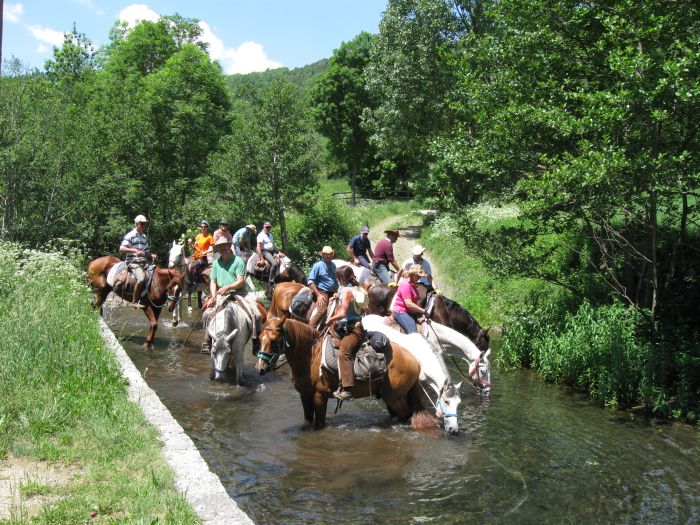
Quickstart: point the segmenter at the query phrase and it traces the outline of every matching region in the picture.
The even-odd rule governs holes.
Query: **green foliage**
[[[329,63],[329,59],[322,59],[306,66],[290,69],[285,67],[270,69],[263,72],[255,72],[244,74],[237,74],[226,76],[226,83],[231,93],[237,96],[246,93],[255,92],[264,88],[268,85],[276,81],[288,82],[296,86],[303,92],[309,91],[315,83],[328,67]]]

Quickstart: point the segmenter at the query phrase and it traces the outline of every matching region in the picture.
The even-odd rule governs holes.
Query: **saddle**
[[[120,295],[127,295],[132,293],[137,280],[133,275],[124,260],[111,268],[107,276],[107,282],[112,288],[114,292]],[[146,278],[141,293],[142,297],[147,294],[150,286],[155,268],[152,264],[146,267]]]
[[[197,267],[193,273],[188,267],[187,275],[190,283],[192,287],[196,287],[198,284],[202,284],[209,285],[210,282],[211,266],[207,266],[205,267]]]
[[[354,356],[354,373],[357,381],[372,381],[382,379],[386,373],[387,367],[385,354],[390,347],[390,340],[380,332],[368,332],[366,339]],[[324,341],[321,367],[327,369],[338,376],[338,355],[340,344],[340,339],[333,335],[328,334]]]

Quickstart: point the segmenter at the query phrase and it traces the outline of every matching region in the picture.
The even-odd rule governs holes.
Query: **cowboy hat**
[[[407,276],[408,275],[415,274],[421,277],[426,276],[425,272],[424,272],[422,267],[418,264],[412,264],[406,271]]]
[[[214,244],[215,247],[218,246],[226,244],[231,244],[231,240],[230,242],[226,237],[222,236],[220,236],[216,241]]]
[[[253,224],[250,224],[246,225],[246,228],[255,232],[257,232],[257,229],[255,225]]]
[[[134,223],[148,223],[148,221],[144,215],[138,214],[134,219]]]
[[[400,235],[400,233],[398,229],[388,229],[383,231],[385,232],[383,233],[389,234],[393,234],[397,236],[398,238]]]
[[[418,244],[416,244],[412,249],[412,254],[416,256],[418,255],[422,255],[425,251],[425,249],[422,245]]]
[[[331,246],[325,245],[319,253],[319,255],[322,255],[328,253],[335,255],[335,251],[334,250]]]

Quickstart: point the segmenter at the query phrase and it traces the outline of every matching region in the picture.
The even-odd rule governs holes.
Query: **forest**
[[[407,191],[419,206],[433,208],[456,224],[452,245],[475,255],[500,279],[534,279],[541,284],[507,306],[499,355],[500,367],[534,367],[545,380],[573,386],[610,407],[640,407],[658,415],[696,422],[700,405],[700,257],[698,240],[700,213],[700,6],[692,0],[610,0],[583,3],[560,0],[389,0],[377,35],[363,33],[339,45],[331,58],[304,68],[226,77],[207,54],[195,21],[175,14],[128,29],[115,23],[108,44],[98,49],[75,27],[39,72],[12,58],[3,60],[0,86],[0,239],[31,248],[81,251],[86,257],[113,253],[138,212],[150,218],[150,237],[163,258],[168,245],[204,219],[227,217],[234,226],[273,220],[285,250],[308,264],[319,246],[331,243],[339,250],[353,232],[331,200],[318,193],[319,180],[347,178],[354,196],[391,197]],[[486,203],[491,210],[514,210],[501,220],[484,220],[477,212]]]

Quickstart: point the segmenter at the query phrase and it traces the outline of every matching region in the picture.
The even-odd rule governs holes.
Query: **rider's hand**
[[[203,311],[209,308],[213,302],[214,300],[214,298],[212,297],[208,297],[204,302],[202,306],[202,311]]]
[[[151,257],[153,261],[155,261],[157,257],[157,254],[153,253],[151,253]]]

